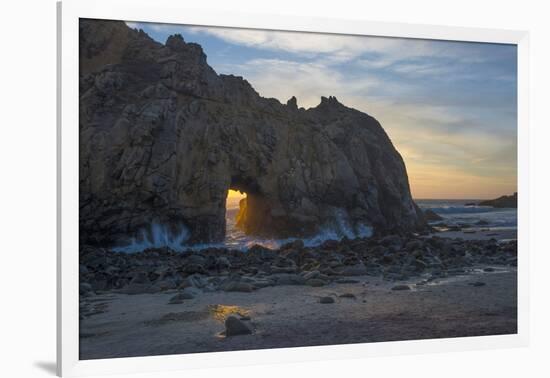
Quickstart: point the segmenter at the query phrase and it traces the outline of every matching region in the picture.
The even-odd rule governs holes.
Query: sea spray
[[[283,245],[299,239],[303,241],[305,246],[310,247],[318,246],[328,240],[336,240],[371,237],[374,231],[371,227],[361,224],[353,228],[348,221],[341,219],[331,225],[323,228],[316,234],[310,237],[304,238],[286,238],[280,239],[268,238],[264,238],[246,235],[228,224],[227,236],[225,241],[220,243],[186,244],[189,238],[189,231],[183,226],[179,227],[177,232],[170,231],[170,227],[154,223],[148,228],[141,231],[139,238],[132,238],[130,242],[111,249],[116,252],[129,253],[141,252],[149,248],[158,248],[167,247],[177,252],[181,252],[189,250],[195,251],[207,248],[228,248],[238,250],[245,251],[254,245],[260,245],[272,249],[278,249]]]
[[[138,237],[133,237],[128,243],[112,248],[115,252],[135,253],[151,248],[158,248],[167,247],[177,251],[185,250],[185,245],[190,235],[188,230],[185,226],[181,225],[173,227],[156,223],[152,223],[150,227],[142,229]]]

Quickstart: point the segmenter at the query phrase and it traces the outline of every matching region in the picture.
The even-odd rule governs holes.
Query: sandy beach
[[[333,250],[317,257],[321,265],[342,266],[345,271],[329,276],[323,273],[304,270],[301,274],[275,273],[266,276],[256,272],[250,273],[241,261],[238,275],[227,273],[206,279],[203,275],[191,274],[194,282],[204,281],[204,285],[186,283],[188,278],[177,288],[160,289],[161,284],[142,283],[135,278],[120,289],[97,290],[81,295],[80,359],[89,359],[322,345],[418,339],[460,337],[516,333],[517,327],[517,274],[514,257],[515,244],[497,242],[480,233],[462,233],[440,233],[410,241],[402,240],[403,248],[423,248],[428,252],[432,245],[441,245],[442,251],[451,248],[472,250],[472,257],[459,258],[446,252],[433,251],[408,264],[397,252],[392,263],[387,251],[380,255],[378,269],[369,266],[377,244],[386,245],[388,238],[377,241],[351,241],[330,244]],[[225,320],[232,315],[250,330],[250,335],[225,336]],[[362,248],[368,244],[371,248],[361,262],[335,264],[333,259],[341,255],[356,256],[352,249]],[[136,265],[151,271],[160,269],[157,260],[167,261],[167,257],[160,255],[151,268],[144,259]],[[295,250],[275,251],[271,268],[276,269],[280,255],[293,256]],[[173,255],[184,260],[189,268],[189,261],[202,261],[196,255]],[[316,249],[306,248],[300,254],[312,254]],[[239,264],[240,255],[234,255],[233,265]],[[504,239],[514,235],[504,233],[499,235]],[[427,266],[418,265],[418,260],[427,261]],[[251,253],[242,258],[252,259],[255,252]],[[125,257],[133,262],[136,257]]]

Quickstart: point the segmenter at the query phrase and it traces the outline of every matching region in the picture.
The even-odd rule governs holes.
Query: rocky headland
[[[243,77],[218,74],[207,64],[207,58],[200,45],[186,42],[181,35],[170,36],[164,44],[156,42],[143,32],[129,28],[124,22],[80,19],[80,243],[107,246],[126,241],[146,230],[154,223],[161,225],[174,234],[189,232],[189,243],[222,241],[225,235],[225,202],[228,188],[247,192],[246,204],[242,208],[240,226],[249,234],[281,238],[314,234],[322,227],[332,227],[343,221],[353,229],[369,227],[376,233],[419,230],[425,226],[423,214],[412,200],[404,162],[378,121],[369,115],[345,106],[334,97],[323,97],[317,108],[300,109],[294,96],[285,105],[274,99],[261,97]]]
[[[517,202],[518,198],[517,193],[516,191],[513,195],[505,195],[492,200],[488,200],[479,202],[477,206],[488,206],[498,208],[517,208]]]

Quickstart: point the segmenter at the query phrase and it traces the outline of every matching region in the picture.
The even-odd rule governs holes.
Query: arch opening
[[[237,247],[243,247],[250,238],[259,237],[271,236],[272,231],[272,225],[269,201],[262,193],[257,183],[254,179],[249,177],[233,176],[227,189],[225,201],[225,244]]]
[[[246,235],[244,227],[244,223],[246,214],[246,204],[248,195],[246,192],[229,188],[227,191],[225,210],[225,244],[229,246],[238,248],[246,240]]]

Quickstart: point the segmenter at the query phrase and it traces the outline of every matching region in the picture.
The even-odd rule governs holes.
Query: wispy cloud
[[[254,59],[241,64],[235,64],[223,65],[218,68],[221,72],[234,73],[244,76],[262,96],[276,98],[283,102],[293,96],[297,97],[299,105],[308,108],[318,105],[321,96],[335,96],[344,99],[360,93],[365,94],[381,86],[382,82],[373,77],[363,77],[356,80],[349,80],[344,74],[333,70],[325,64],[313,62],[299,63],[301,62],[276,59]]]

